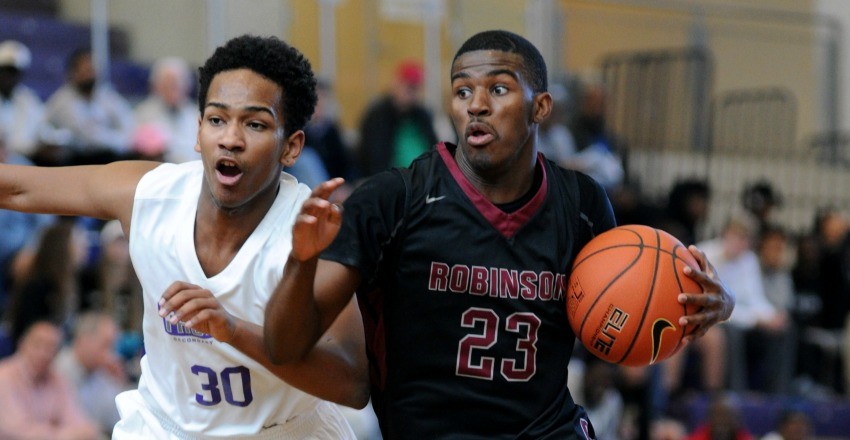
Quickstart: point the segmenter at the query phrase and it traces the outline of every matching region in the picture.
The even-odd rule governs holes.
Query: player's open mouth
[[[243,173],[238,163],[227,159],[220,159],[216,165],[216,174],[219,182],[225,185],[235,185],[240,179]]]
[[[472,123],[467,127],[466,136],[467,144],[471,146],[481,146],[493,141],[496,138],[487,125],[480,123]]]

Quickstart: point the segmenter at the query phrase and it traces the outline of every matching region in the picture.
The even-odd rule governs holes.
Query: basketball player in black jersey
[[[408,169],[387,171],[366,181],[346,200],[344,213],[326,199],[343,181],[336,178],[317,187],[304,205],[293,231],[293,249],[282,281],[268,304],[264,331],[267,350],[277,363],[302,359],[356,292],[363,317],[371,372],[373,402],[385,439],[593,438],[593,430],[583,409],[574,403],[567,388],[567,365],[576,339],[568,324],[565,307],[566,285],[574,255],[594,236],[616,225],[606,192],[588,176],[560,168],[537,152],[537,125],[549,115],[552,105],[543,57],[528,40],[506,31],[487,31],[471,37],[457,52],[451,67],[452,101],[451,114],[460,144],[443,143],[414,161]],[[703,306],[702,311],[682,319],[706,328],[729,317],[734,302],[700,251],[691,248],[702,269],[688,272],[706,291],[683,295],[680,301]]]

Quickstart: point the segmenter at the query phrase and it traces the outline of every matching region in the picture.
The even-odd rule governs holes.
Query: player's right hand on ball
[[[314,188],[309,198],[304,202],[293,227],[292,256],[298,261],[304,261],[314,258],[332,242],[339,230],[342,218],[342,209],[340,205],[334,204],[328,200],[332,193],[344,183],[344,178],[335,178],[318,185]]]
[[[236,332],[236,324],[234,319],[221,305],[210,291],[189,283],[178,281],[171,284],[163,294],[159,302],[159,315],[173,324],[183,322],[186,327],[210,335],[220,342],[228,342]]]

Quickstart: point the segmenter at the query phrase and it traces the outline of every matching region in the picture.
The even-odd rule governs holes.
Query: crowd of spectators
[[[649,200],[625,176],[621,144],[605,125],[606,90],[600,83],[588,82],[577,87],[555,82],[552,87],[556,110],[540,131],[542,153],[562,166],[581,170],[597,179],[608,189],[619,224],[640,223],[658,227],[704,250],[738,299],[732,319],[661,365],[639,369],[627,369],[595,361],[580,348],[570,370],[577,400],[587,407],[602,438],[633,438],[640,429],[658,438],[684,438],[688,433],[681,415],[682,401],[697,392],[714,397],[709,418],[692,433],[692,438],[707,438],[712,425],[734,424],[734,430],[742,429],[723,393],[731,391],[807,397],[844,396],[850,388],[850,337],[847,324],[850,302],[850,221],[841,210],[827,208],[816,214],[812,232],[787,231],[772,220],[782,201],[768,181],[742,188],[741,212],[730,212],[724,229],[708,236],[704,227],[711,204],[711,188],[705,180],[676,181],[665,201]],[[16,387],[0,386],[0,403],[16,399],[10,393],[53,399],[45,411],[21,416],[24,421],[48,417],[78,438],[108,436],[117,416],[109,396],[134,385],[142,352],[140,288],[130,265],[128,244],[118,223],[102,223],[95,220],[26,214],[0,210],[0,377]],[[149,96],[135,100],[121,96],[96,74],[90,51],[82,49],[68,56],[67,82],[44,103],[23,83],[32,55],[27,47],[11,40],[0,44],[0,162],[56,166],[103,163],[129,157],[178,162],[199,158],[194,149],[199,112],[193,96],[195,79],[191,67],[179,58],[165,58],[152,65]],[[397,68],[394,85],[366,109],[353,135],[342,128],[331,82],[318,82],[319,105],[306,128],[306,146],[300,160],[288,171],[310,186],[333,176],[346,177],[348,184],[335,198],[341,201],[358,180],[391,166],[403,166],[437,142],[436,115],[422,103],[423,70],[417,62],[406,61]],[[807,429],[805,413],[791,412],[775,430]],[[370,421],[360,421],[365,430],[375,431]],[[20,428],[0,425],[0,434]]]

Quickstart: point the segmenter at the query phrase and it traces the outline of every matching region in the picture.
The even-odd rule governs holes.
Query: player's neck
[[[531,188],[534,182],[535,170],[537,166],[536,153],[531,163],[521,165],[522,158],[517,158],[517,162],[508,164],[502,169],[495,169],[483,170],[466,160],[459,146],[454,152],[454,156],[459,168],[469,182],[487,199],[492,203],[497,205],[511,203],[523,197]]]
[[[202,195],[199,200],[195,221],[194,234],[195,250],[199,261],[206,275],[212,276],[222,271],[235,256],[271,208],[277,193],[277,187],[273,190],[259,195],[244,205],[236,208],[227,208],[217,205],[211,197]]]

